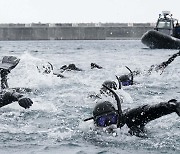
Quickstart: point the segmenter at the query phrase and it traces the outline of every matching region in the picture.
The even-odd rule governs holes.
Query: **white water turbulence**
[[[33,92],[23,93],[32,99],[34,103],[31,108],[26,110],[20,107],[17,102],[5,106],[0,109],[0,154],[11,153],[15,153],[20,154],[24,153],[49,154],[61,153],[74,154],[91,154],[98,153],[105,154],[109,153],[138,154],[152,154],[163,153],[180,154],[180,135],[179,131],[180,127],[179,118],[177,114],[173,113],[152,121],[146,125],[147,133],[147,138],[141,138],[128,134],[128,129],[125,125],[121,130],[117,129],[115,133],[109,133],[104,129],[95,129],[93,121],[83,122],[84,119],[92,116],[93,107],[97,101],[89,97],[91,94],[98,93],[104,80],[113,80],[117,82],[115,75],[119,76],[130,72],[124,67],[127,66],[132,70],[139,70],[141,71],[148,70],[152,64],[159,64],[167,59],[173,54],[179,52],[176,50],[168,50],[160,49],[152,50],[147,48],[138,40],[118,40],[92,41],[4,41],[0,43],[0,58],[6,55],[12,55],[21,59],[16,68],[12,70],[8,77],[9,87],[22,87],[31,88]],[[148,76],[144,74],[134,77],[135,84],[131,86],[125,87],[118,92],[124,100],[122,107],[123,110],[145,104],[154,104],[172,99],[176,99],[180,102],[180,57],[177,57],[164,71],[162,74],[154,72]],[[84,71],[66,71],[62,74],[65,78],[56,77],[52,72],[48,75],[38,71],[43,69],[43,65],[47,65],[49,63],[53,64],[53,71],[59,74],[61,66],[73,63]],[[103,69],[91,69],[90,64],[93,62],[103,67]]]

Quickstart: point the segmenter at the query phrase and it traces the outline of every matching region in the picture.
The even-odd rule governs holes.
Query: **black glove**
[[[31,99],[29,98],[27,98],[23,97],[19,99],[18,102],[21,107],[26,108],[24,109],[30,108],[30,105],[31,107],[33,103]]]

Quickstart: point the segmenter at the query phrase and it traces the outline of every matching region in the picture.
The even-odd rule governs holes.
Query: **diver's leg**
[[[2,70],[1,71],[1,89],[9,88],[7,80],[7,76],[9,72],[10,71]]]

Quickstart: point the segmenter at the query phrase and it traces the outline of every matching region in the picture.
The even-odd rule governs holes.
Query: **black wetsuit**
[[[149,76],[153,71],[159,72],[157,71],[162,71],[163,72],[166,67],[174,61],[177,56],[180,56],[180,50],[178,53],[174,54],[166,61],[165,61],[158,65],[151,65],[151,66],[148,70],[147,72]],[[132,71],[132,73],[129,73],[128,76],[131,77],[133,73],[133,76],[136,76],[141,74],[141,72],[137,70],[138,71]]]
[[[12,103],[16,101],[18,101],[19,105],[24,108],[26,109],[30,107],[33,103],[31,99],[29,98],[24,97],[22,94],[18,93],[14,90],[13,89],[9,89],[9,87],[7,81],[7,76],[9,72],[10,74],[10,71],[3,69],[2,68],[0,72],[1,76],[1,83],[0,100],[0,108],[4,106]]]
[[[20,94],[12,91],[1,91],[0,94],[0,108],[6,105],[11,104],[11,103],[19,100],[23,95]]]
[[[174,54],[166,61],[161,63],[162,64],[156,65],[152,65],[148,71],[149,75],[153,70],[157,72],[160,70],[163,71],[168,65],[172,63],[177,56],[180,56],[180,50],[178,53]]]
[[[29,106],[32,106],[33,103],[31,99],[26,97],[25,97],[19,93],[12,91],[10,91],[4,90],[0,92],[0,108],[4,106],[12,103],[16,101],[18,101],[19,105],[24,108],[26,109],[31,107]]]
[[[70,70],[77,71],[81,71],[83,70],[75,66],[77,65],[74,64],[70,64],[67,66],[68,65],[63,65],[60,69],[63,71],[61,72],[68,71],[72,71]]]
[[[91,63],[91,69],[98,68],[96,69],[101,69],[104,68],[100,66],[95,63]]]
[[[123,115],[123,120],[120,125],[121,125],[121,128],[125,123],[130,129],[129,133],[133,135],[141,136],[141,132],[142,134],[144,131],[144,126],[149,122],[165,115],[171,114],[171,113],[175,112],[180,116],[177,110],[177,107],[180,107],[180,106],[177,106],[177,101],[173,99],[167,102],[162,102],[158,104],[152,105],[143,105],[136,108],[124,111],[122,117]]]
[[[104,127],[109,126],[116,123],[115,116],[111,117],[114,112],[116,112],[116,116],[118,115],[117,127],[120,128],[124,126],[125,124],[130,128],[129,133],[140,137],[144,137],[145,130],[144,128],[147,123],[151,121],[174,112],[178,114],[179,117],[180,115],[180,102],[176,102],[178,101],[174,99],[172,99],[167,102],[163,102],[153,105],[142,105],[132,109],[122,111],[121,103],[123,102],[115,92],[115,91],[111,89],[111,88],[104,84],[103,83],[103,87],[107,88],[114,96],[114,97],[117,102],[117,109],[116,111],[113,105],[113,104],[107,101],[104,101],[96,105],[93,111],[93,117],[88,118],[83,121],[87,121],[93,119],[94,119],[95,124],[99,125],[100,127]],[[107,114],[107,118],[103,117]],[[110,126],[108,129],[112,130],[111,129]],[[102,113],[102,118],[100,118]]]
[[[8,70],[2,69],[0,70],[1,80],[1,89],[4,89],[9,88],[7,80],[7,75],[11,72]]]
[[[134,84],[133,81],[134,76],[140,75],[143,72],[138,71],[140,70],[132,71],[126,66],[126,67],[130,72],[130,73],[126,75],[122,75],[118,77],[116,76],[119,83],[119,89],[121,89],[121,85],[126,86],[132,85]],[[180,56],[180,50],[178,53],[174,54],[166,61],[165,61],[158,65],[151,65],[151,66],[146,72],[145,70],[145,74],[149,75],[154,71],[159,72],[157,71],[162,71],[161,74],[162,74],[165,68],[174,61],[177,56]]]

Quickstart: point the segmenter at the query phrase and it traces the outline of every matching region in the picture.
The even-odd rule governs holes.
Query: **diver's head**
[[[109,80],[105,81],[102,85],[104,85],[111,89],[116,90],[117,90],[117,85],[115,81],[110,81]],[[113,95],[112,94],[106,87],[102,86],[100,90],[101,95],[102,94],[106,94],[105,93],[109,95]]]
[[[104,85],[110,88],[110,89],[117,90],[117,85],[115,81],[114,81],[106,80],[108,81],[104,81],[103,85]],[[107,90],[107,88],[103,86],[101,89],[101,92],[106,92]]]
[[[69,70],[72,70],[81,71],[83,70],[75,66],[77,65],[74,64],[68,64],[70,65],[66,68]]]
[[[93,111],[93,117],[88,118],[83,121],[87,121],[93,119],[96,126],[101,127],[105,127],[115,125],[117,125],[117,128],[122,127],[124,124],[123,116],[121,108],[122,99],[120,99],[116,93],[110,88],[103,84],[103,87],[107,88],[114,96],[116,101],[117,101],[117,111],[115,108],[113,104],[108,101],[105,101],[97,103]]]
[[[96,64],[95,63],[91,63],[91,69],[96,68]]]
[[[86,121],[93,119],[94,120],[94,124],[99,127],[107,127],[113,125],[117,125],[118,123],[119,115],[117,111],[113,105],[113,104],[108,101],[104,101],[104,102],[97,103],[97,104],[94,109],[93,112],[93,117],[83,120]]]
[[[130,68],[126,66],[126,67],[129,71],[130,73],[127,75],[122,75],[119,77],[116,76],[117,79],[119,84],[119,89],[121,89],[121,85],[124,86],[134,85],[133,84],[133,73]]]
[[[77,69],[76,68],[75,64],[69,64],[68,68],[73,70]]]
[[[118,121],[118,114],[116,110],[115,109],[115,108],[112,103],[111,103],[107,101],[103,101],[105,102],[98,103],[95,107],[93,111],[94,122],[96,126],[101,127],[105,127],[115,124],[117,125]]]
[[[115,108],[113,104],[108,101],[102,101],[104,102],[97,103],[95,107],[94,106],[93,115],[94,119],[95,118],[100,115],[105,114],[110,112],[115,111]]]
[[[123,86],[127,86],[132,85],[132,81],[129,77],[128,75],[123,75],[119,77],[118,78],[119,83]]]

